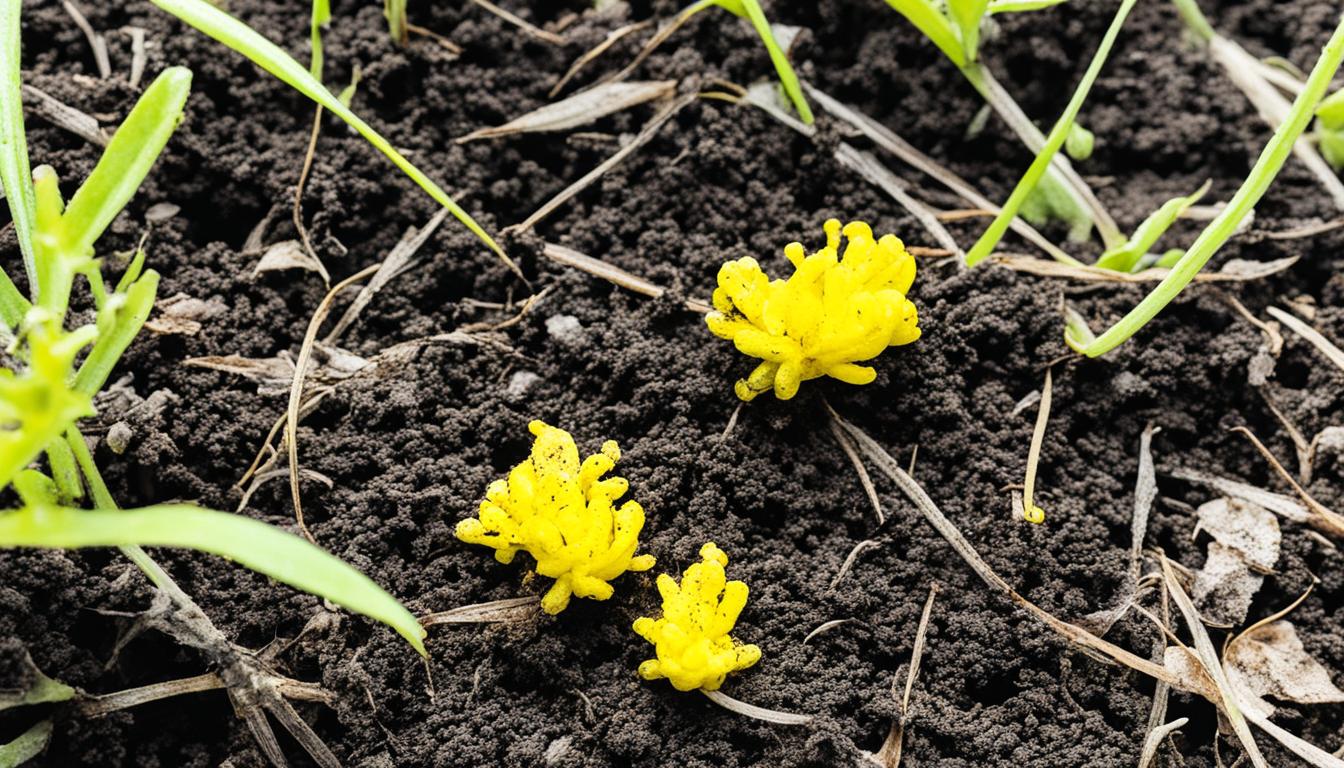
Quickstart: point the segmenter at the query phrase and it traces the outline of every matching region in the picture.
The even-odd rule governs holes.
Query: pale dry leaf
[[[301,269],[321,274],[323,270],[320,264],[310,256],[299,242],[294,240],[286,240],[274,244],[268,247],[254,268],[251,274],[254,278],[264,272]]]
[[[1238,551],[1215,540],[1210,542],[1205,563],[1195,575],[1192,596],[1204,620],[1211,625],[1226,627],[1234,626],[1244,622],[1255,594],[1263,584],[1263,575],[1253,572],[1242,555]]]
[[[650,101],[670,97],[675,92],[676,82],[671,80],[657,81],[615,82],[605,83],[529,112],[502,125],[480,129],[454,140],[459,144],[485,138],[495,138],[519,133],[563,131],[589,124],[603,117]]]
[[[1236,551],[1250,566],[1266,572],[1271,571],[1278,560],[1281,538],[1281,532],[1276,518],[1270,511],[1254,503],[1239,499],[1219,498],[1201,505],[1196,512],[1198,520],[1196,531],[1203,530],[1220,543]]]
[[[1278,620],[1250,631],[1236,639],[1226,650],[1224,664],[1229,676],[1261,700],[1266,697],[1302,704],[1344,703],[1344,692],[1333,683],[1327,669],[1307,652],[1292,623],[1286,620]]]
[[[248,358],[236,355],[208,356],[188,358],[183,363],[184,365],[209,369],[241,376],[262,384],[274,385],[287,383],[293,377],[294,367],[292,360],[283,357],[261,358]]]

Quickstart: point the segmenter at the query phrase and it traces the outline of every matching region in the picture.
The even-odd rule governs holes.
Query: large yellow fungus
[[[628,491],[628,480],[615,476],[604,478],[621,456],[615,441],[604,442],[600,452],[580,462],[577,446],[569,432],[533,420],[528,426],[535,439],[529,458],[515,467],[506,479],[494,481],[488,488],[477,517],[460,521],[455,532],[461,541],[493,547],[497,561],[510,564],[519,550],[528,552],[536,561],[536,573],[556,580],[540,603],[548,614],[557,614],[568,606],[571,595],[605,601],[614,593],[610,581],[627,571],[646,571],[656,563],[653,555],[634,555],[645,519],[642,507],[631,499],[616,507],[615,502]]]
[[[709,328],[716,336],[733,341],[739,352],[764,360],[747,378],[736,382],[735,393],[746,402],[771,388],[782,401],[794,397],[802,381],[827,376],[852,384],[868,384],[877,377],[874,368],[855,364],[875,358],[890,346],[909,344],[920,337],[916,307],[906,296],[916,274],[916,264],[899,239],[889,234],[875,241],[871,229],[865,222],[851,222],[842,228],[838,219],[825,222],[827,246],[809,256],[798,242],[788,244],[783,251],[796,270],[790,278],[770,280],[753,257],[726,262],[720,269],[711,312],[706,319]],[[849,241],[842,256],[839,251],[841,232]]]
[[[728,673],[748,668],[760,659],[762,651],[755,645],[738,645],[729,635],[746,603],[749,588],[743,581],[726,581],[725,568],[729,558],[711,541],[700,549],[702,561],[688,566],[679,585],[670,575],[660,574],[656,583],[662,598],[663,617],[656,619],[641,617],[632,625],[635,632],[656,646],[656,658],[645,661],[639,666],[639,674],[648,681],[666,677],[677,690],[687,691],[697,689],[712,691],[719,689]]]

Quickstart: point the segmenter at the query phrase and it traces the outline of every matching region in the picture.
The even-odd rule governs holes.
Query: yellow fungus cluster
[[[868,384],[877,376],[873,368],[856,364],[876,357],[888,347],[909,344],[920,337],[916,307],[905,297],[916,275],[916,264],[899,239],[889,234],[876,241],[868,224],[856,221],[842,226],[833,218],[824,224],[828,245],[808,256],[799,242],[790,243],[783,251],[796,270],[790,278],[770,280],[753,257],[745,257],[722,265],[713,297],[714,310],[705,318],[712,333],[733,342],[741,353],[764,360],[746,379],[736,382],[735,393],[745,402],[772,388],[777,398],[787,400],[796,395],[801,382],[826,375],[851,384]],[[842,256],[839,251],[841,232],[849,241]]]
[[[493,547],[497,561],[510,564],[519,550],[526,551],[537,561],[536,573],[556,580],[540,603],[548,614],[557,614],[568,606],[571,595],[605,601],[614,591],[609,582],[627,571],[646,571],[656,563],[653,555],[634,555],[645,519],[642,507],[630,499],[617,508],[614,503],[628,491],[628,481],[618,476],[603,478],[621,457],[615,441],[604,442],[600,452],[580,462],[577,447],[570,433],[534,420],[528,426],[535,439],[529,458],[515,467],[506,479],[495,481],[488,488],[477,517],[460,521],[455,532],[461,541]]]
[[[699,689],[714,691],[720,687],[728,673],[748,668],[760,659],[762,651],[755,645],[737,645],[729,635],[746,603],[749,588],[743,581],[727,581],[725,573],[728,557],[711,541],[700,549],[702,561],[687,567],[680,583],[666,574],[658,575],[657,586],[662,598],[663,617],[656,620],[648,617],[639,618],[633,625],[634,631],[655,646],[657,658],[644,661],[639,668],[639,674],[648,681],[666,677],[676,689],[684,691]]]

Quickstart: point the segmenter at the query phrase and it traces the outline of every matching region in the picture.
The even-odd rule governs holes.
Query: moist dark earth
[[[704,98],[688,104],[651,141],[529,232],[501,240],[545,299],[482,345],[430,341],[338,384],[299,430],[300,462],[333,483],[303,482],[306,517],[315,538],[421,613],[544,591],[545,582],[453,538],[455,522],[473,514],[487,484],[527,456],[531,418],[569,429],[586,455],[613,438],[625,453],[617,467],[648,514],[641,548],[659,558],[654,572],[621,576],[611,601],[576,600],[563,614],[511,625],[431,628],[428,666],[390,630],[344,613],[283,651],[281,670],[334,691],[336,704],[299,709],[348,766],[856,766],[879,747],[897,713],[921,610],[932,585],[939,585],[906,731],[907,766],[1135,766],[1155,685],[1141,674],[1086,657],[983,583],[895,488],[876,478],[887,521],[880,526],[852,467],[830,434],[826,402],[914,467],[914,476],[995,569],[1030,600],[1068,621],[1116,604],[1123,592],[1141,431],[1152,422],[1160,494],[1144,542],[1193,569],[1206,557],[1190,510],[1214,496],[1163,472],[1189,466],[1289,493],[1235,426],[1249,426],[1294,472],[1293,443],[1247,375],[1263,335],[1230,307],[1234,296],[1256,316],[1291,299],[1315,302],[1315,328],[1344,341],[1344,232],[1288,240],[1264,237],[1339,215],[1304,166],[1290,160],[1254,219],[1214,260],[1301,257],[1289,271],[1251,283],[1193,287],[1125,346],[1097,361],[1074,357],[1062,342],[1062,295],[1100,330],[1141,299],[1143,287],[1083,284],[923,258],[914,291],[924,338],[880,357],[872,386],[812,381],[789,403],[764,396],[742,408],[730,435],[734,381],[754,367],[681,303],[710,294],[721,262],[751,254],[778,275],[787,241],[820,246],[825,218],[862,219],[915,245],[936,245],[905,210],[831,157],[846,128],[823,114],[815,141],[796,134],[753,107]],[[295,238],[289,208],[313,121],[311,103],[237,56],[141,1],[79,4],[108,43],[114,76],[100,81],[87,41],[56,2],[24,3],[24,80],[115,127],[132,105],[130,25],[147,30],[147,78],[176,63],[195,72],[186,117],[140,194],[99,245],[105,258],[134,246],[155,203],[181,206],[148,235],[149,264],[163,274],[161,298],[182,293],[217,307],[195,335],[142,333],[119,368],[136,397],[171,392],[158,412],[108,400],[87,435],[124,418],[133,430],[121,455],[102,441],[95,454],[123,506],[182,500],[233,511],[242,499],[238,483],[286,402],[283,390],[183,363],[194,356],[294,356],[326,286],[312,271],[252,273],[261,254],[243,248],[249,232],[274,210],[263,244]],[[657,110],[648,104],[567,133],[454,143],[455,138],[538,107],[575,58],[632,20],[668,19],[680,8],[660,0],[594,12],[587,2],[504,2],[510,11],[565,36],[563,46],[533,38],[472,3],[410,2],[410,21],[460,45],[460,56],[423,35],[394,48],[377,2],[334,2],[325,80],[336,90],[363,70],[353,106],[495,233],[518,222],[613,152]],[[1168,3],[1139,4],[1081,115],[1098,147],[1078,168],[1127,232],[1163,201],[1212,180],[1208,202],[1229,199],[1270,135],[1245,98],[1188,40]],[[801,77],[879,121],[1001,201],[1031,158],[998,119],[967,133],[983,102],[929,43],[879,0],[763,3],[772,20],[804,28],[792,51]],[[0,629],[10,670],[24,647],[46,674],[100,694],[208,671],[202,657],[153,632],[114,648],[152,598],[147,582],[113,550],[0,554]],[[634,672],[652,650],[629,626],[659,609],[652,574],[680,572],[709,539],[724,547],[752,595],[734,636],[763,648],[762,662],[724,686],[732,697],[817,718],[794,728],[749,720]],[[348,352],[370,359],[393,345],[514,318],[529,289],[451,218],[341,340]],[[380,261],[408,229],[430,219],[437,206],[353,132],[327,115],[302,207],[313,244],[336,280]],[[41,766],[262,766],[265,761],[221,691],[162,701],[93,721],[61,716]],[[1057,117],[1113,14],[1115,4],[1077,0],[1045,12],[1002,17],[983,49],[988,65],[1041,126]],[[154,552],[229,637],[251,649],[290,639],[327,610],[320,601],[208,555]],[[1250,621],[1280,609],[1321,580],[1291,617],[1309,651],[1340,681],[1344,648],[1334,615],[1344,599],[1339,553],[1300,527],[1285,523],[1281,560],[1250,608]],[[728,13],[710,8],[670,39],[633,77],[676,80],[684,94],[716,78],[743,85],[774,76],[759,39]],[[1279,55],[1308,70],[1335,24],[1337,4],[1312,0],[1203,3],[1217,27],[1260,56]],[[1344,419],[1344,374],[1288,332],[1267,393],[1308,438]],[[1205,700],[1174,693],[1169,717],[1191,720],[1159,753],[1163,764],[1230,765],[1241,752]],[[1014,410],[1058,359],[1038,483],[1047,521],[1033,526],[1012,513],[1007,488],[1022,481],[1036,407]],[[30,114],[31,155],[59,170],[69,194],[97,160],[98,148]],[[307,61],[307,4],[230,0],[229,10]],[[542,241],[564,244],[671,289],[662,299],[647,299],[542,257]],[[1340,706],[1283,706],[1277,722],[1330,752],[1340,745]],[[241,513],[296,531],[285,478],[262,485]],[[1344,460],[1321,455],[1309,491],[1326,506],[1344,507]],[[1160,637],[1150,621],[1131,612],[1106,637],[1147,657]],[[612,46],[566,92],[625,66],[648,30]],[[930,180],[884,156],[920,199],[941,210],[965,207]],[[1189,244],[1200,224],[1181,221],[1160,248]],[[843,559],[862,540],[875,542],[834,587]],[[37,715],[11,712],[0,735],[11,739]],[[1295,760],[1263,735],[1258,742],[1273,766]],[[949,225],[967,248],[986,219]],[[12,234],[0,246],[9,274],[20,272]],[[311,764],[296,741],[281,737],[293,765]],[[579,330],[548,333],[547,320],[569,316]],[[833,619],[851,620],[807,641],[810,631]],[[1095,241],[1069,248],[1091,260]]]

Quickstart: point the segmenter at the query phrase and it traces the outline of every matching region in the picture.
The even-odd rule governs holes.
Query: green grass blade
[[[83,510],[60,507],[31,507],[0,515],[0,547],[74,548],[116,546],[148,546],[185,548],[222,556],[252,570],[386,624],[402,635],[423,656],[425,632],[415,617],[394,598],[361,572],[300,537],[247,517],[180,504],[167,504],[132,510]]]
[[[78,369],[74,384],[74,390],[91,398],[100,392],[111,372],[125,351],[138,335],[153,308],[160,276],[153,270],[148,270],[120,296],[124,303],[118,308],[110,327],[101,328],[92,348]]]
[[[1067,2],[1069,0],[993,0],[989,5],[988,10],[989,14],[1025,12],[1040,10]]]
[[[937,5],[927,0],[886,0],[889,5],[914,25],[950,59],[957,67],[963,67],[969,62],[957,33],[948,19],[939,9]]]
[[[521,271],[488,234],[434,182],[413,165],[384,138],[347,107],[307,70],[282,49],[239,20],[202,0],[152,0],[158,7],[246,57],[262,68],[342,119],[359,133],[480,239],[513,271],[521,277]]]
[[[983,18],[988,10],[989,0],[947,0],[948,9],[951,17],[957,25],[961,35],[961,45],[965,58],[969,61],[975,61],[978,57],[978,47],[980,35],[980,26]]]
[[[191,71],[181,67],[170,67],[162,72],[146,90],[113,136],[98,163],[67,205],[61,220],[62,249],[73,255],[81,256],[91,253],[93,244],[128,203],[157,159],[180,120],[191,85]]]
[[[404,46],[408,43],[409,35],[409,25],[406,12],[407,0],[384,0],[384,16],[389,26],[389,32],[394,42],[398,45]]]
[[[324,57],[322,41],[322,30],[330,22],[331,14],[328,0],[313,0],[312,4],[310,37],[311,45],[310,66],[309,70],[315,80],[321,82],[324,66]]]
[[[21,94],[21,0],[0,0],[0,34],[7,42],[0,46],[0,176],[27,273],[31,282],[35,269],[33,241],[36,217],[36,205],[32,187]],[[7,274],[0,270],[0,316],[10,328],[16,327],[28,309],[27,303]]]
[[[39,325],[28,333],[28,364],[20,374],[6,368],[0,368],[0,445],[0,488],[4,488],[51,443],[79,419],[93,414],[90,396],[81,394],[68,387],[74,359],[93,338],[94,329],[88,326],[53,339],[51,330]]]
[[[1204,196],[1211,185],[1211,181],[1206,181],[1197,191],[1188,196],[1174,198],[1167,201],[1148,217],[1138,226],[1129,240],[1120,247],[1108,250],[1100,257],[1095,266],[1121,272],[1133,272],[1148,251],[1175,222],[1182,213]]]
[[[775,38],[769,22],[757,0],[740,0],[741,5],[746,13],[747,17],[761,38],[768,52],[783,87],[793,104],[803,122],[810,125],[814,123],[814,116],[804,95],[797,76],[786,53],[779,45]]]
[[[1344,19],[1341,19],[1286,118],[1275,132],[1243,184],[1224,209],[1204,230],[1167,276],[1136,307],[1084,349],[1086,356],[1096,357],[1113,349],[1129,339],[1177,296],[1230,237],[1263,196],[1292,152],[1293,146],[1306,128],[1344,58]]]
[[[1137,0],[1124,0],[1121,5],[1064,112],[1051,130],[1042,149],[986,231],[967,254],[967,266],[974,266],[988,256],[998,244],[1023,203],[1048,169],[1053,158],[1066,140],[1074,122],[1113,46],[1127,16]]]

